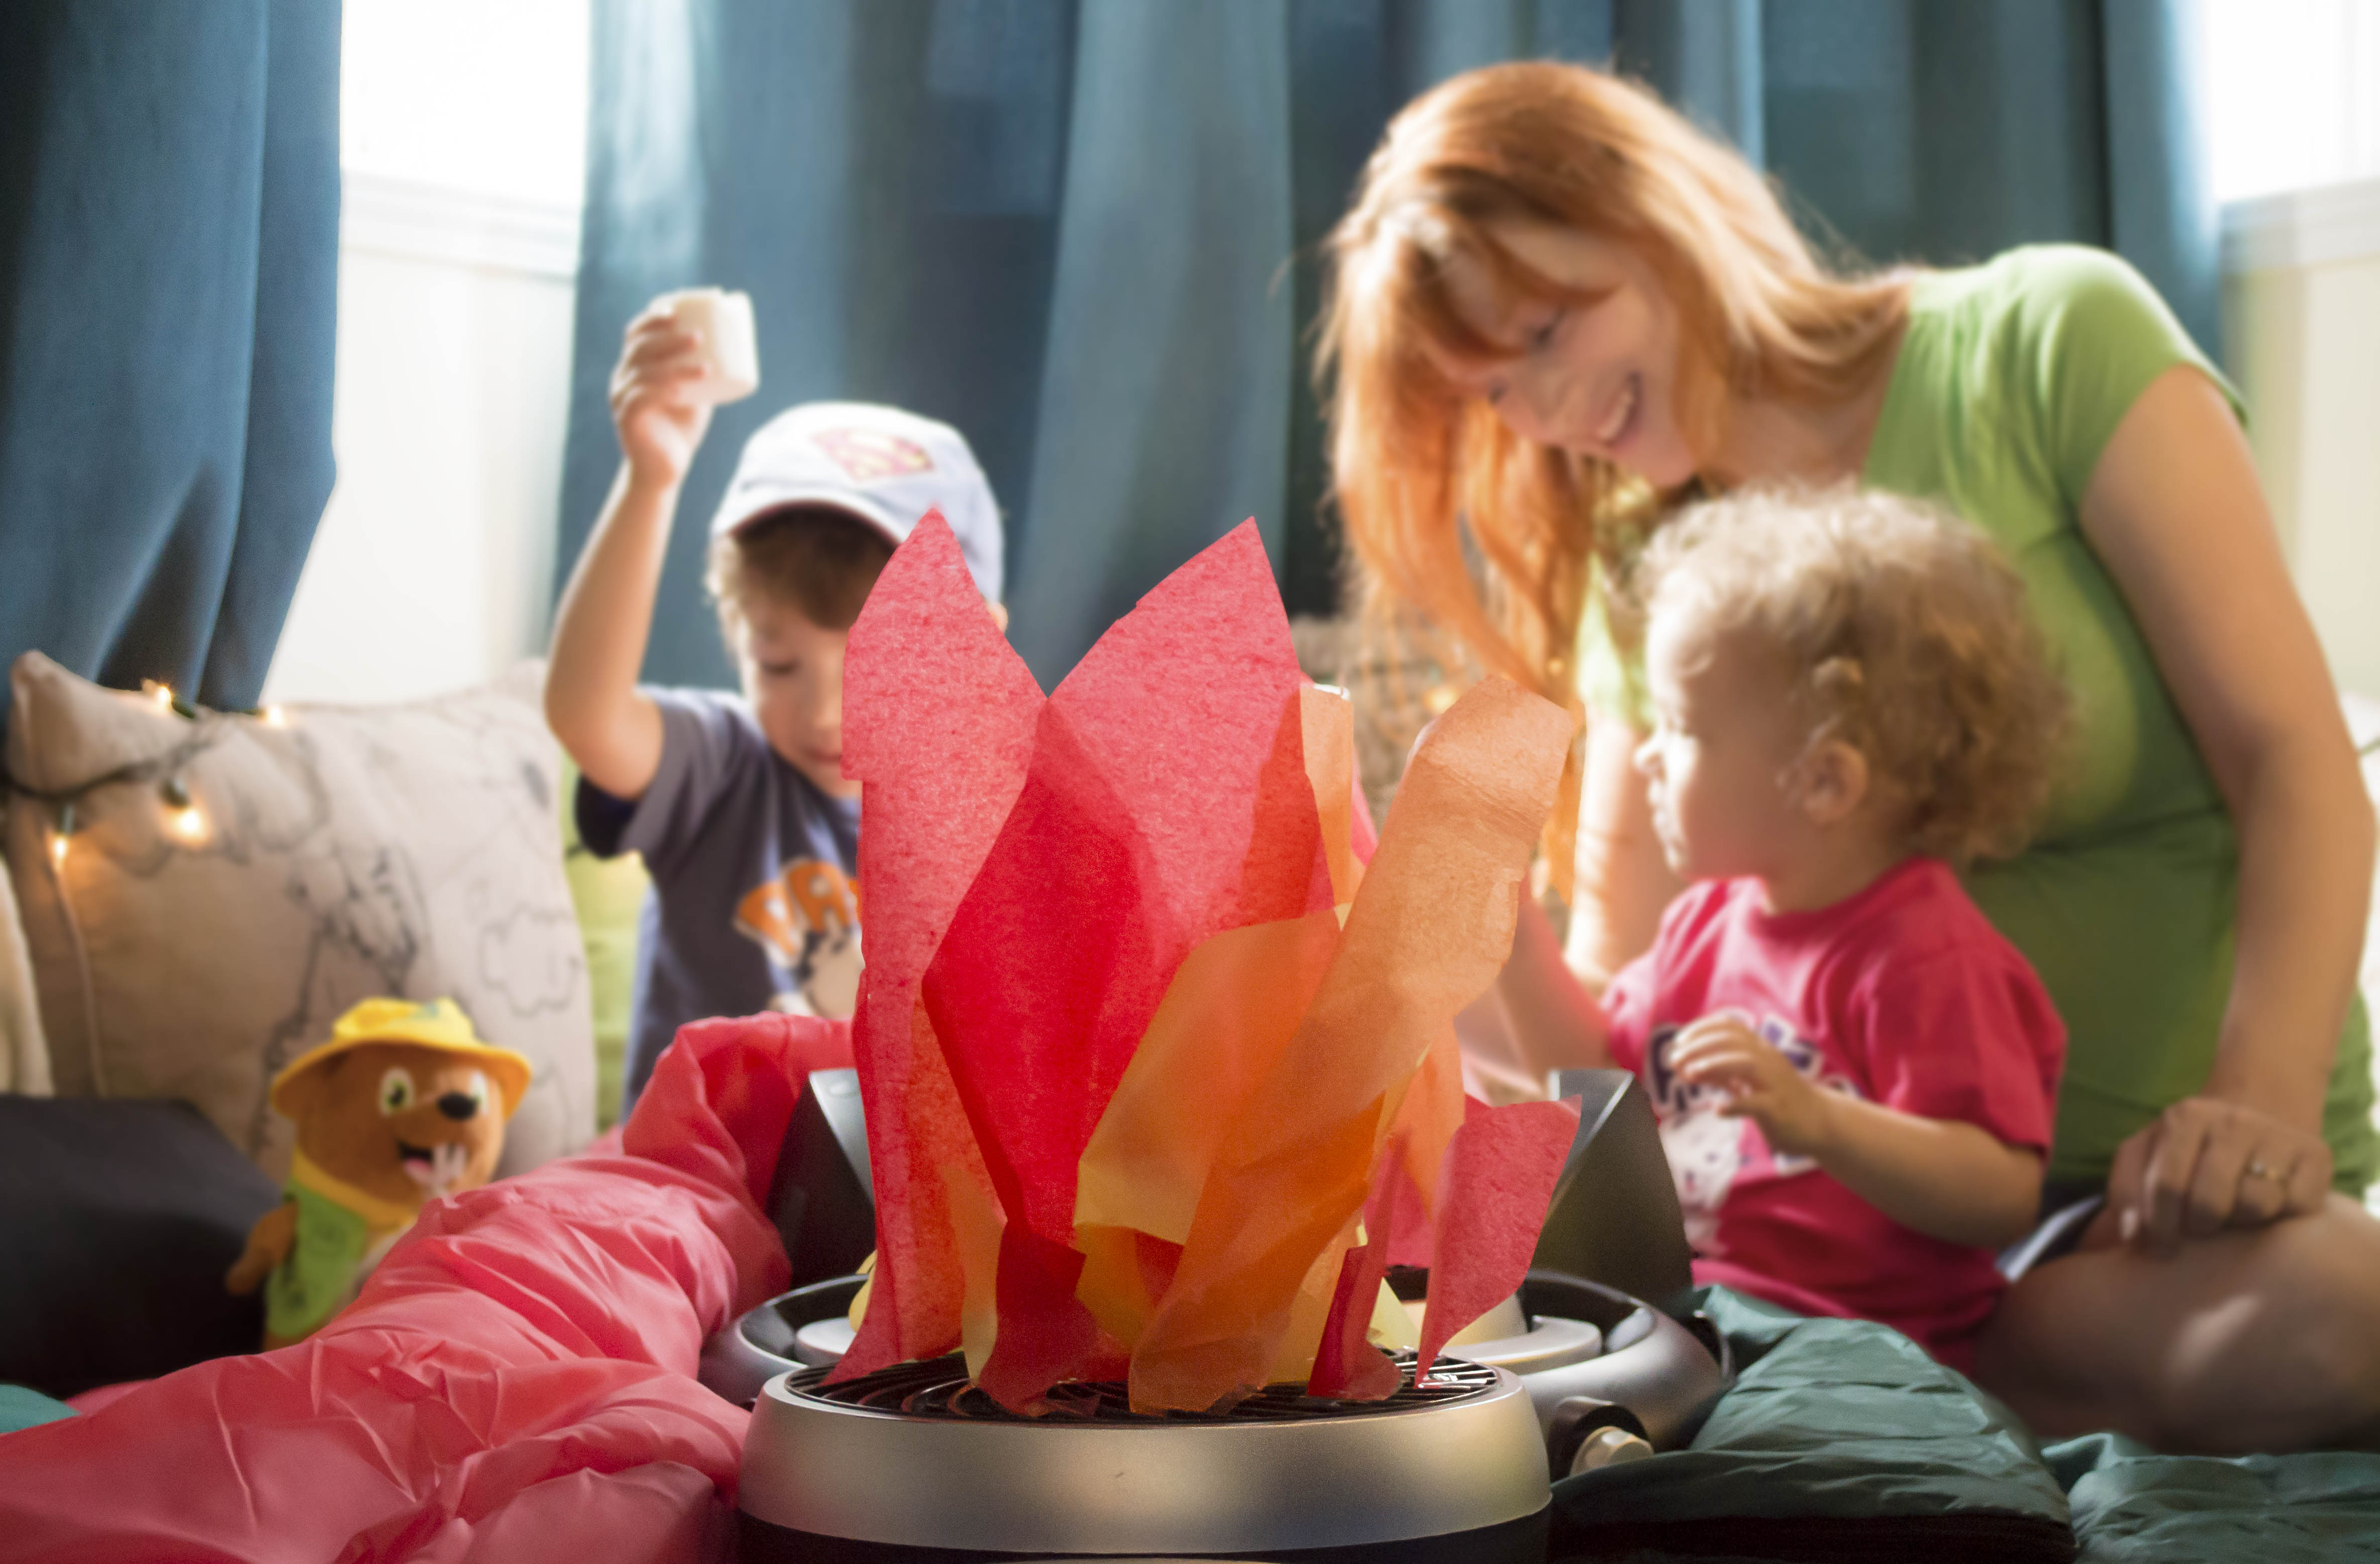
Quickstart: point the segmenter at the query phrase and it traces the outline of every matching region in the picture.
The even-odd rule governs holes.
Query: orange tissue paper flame
[[[844,767],[864,784],[860,879],[868,952],[854,1027],[878,1202],[879,1259],[867,1314],[834,1377],[962,1349],[974,1379],[1004,1405],[1030,1413],[1061,1379],[1121,1375],[1142,1410],[1213,1411],[1281,1379],[1354,1400],[1392,1393],[1397,1372],[1362,1336],[1385,1265],[1418,1254],[1451,1267],[1425,1327],[1440,1342],[1517,1285],[1577,1120],[1564,1104],[1488,1110],[1463,1098],[1453,1014],[1488,988],[1509,951],[1532,847],[1554,802],[1574,719],[1502,679],[1483,681],[1447,709],[1419,746],[1377,845],[1355,782],[1349,704],[1303,679],[1255,524],[1239,527],[1148,594],[1047,699],[985,614],[947,527],[930,513],[890,562],[851,633],[846,662]]]

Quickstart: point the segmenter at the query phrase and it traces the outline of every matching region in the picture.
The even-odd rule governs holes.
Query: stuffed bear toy
[[[267,1350],[305,1339],[354,1297],[362,1280],[430,1199],[487,1183],[501,1154],[505,1121],[520,1104],[534,1068],[523,1055],[482,1042],[455,1001],[369,999],[336,1021],[331,1038],[291,1062],[273,1080],[271,1103],[298,1127],[285,1203],[259,1219],[225,1281],[236,1295],[265,1286]]]

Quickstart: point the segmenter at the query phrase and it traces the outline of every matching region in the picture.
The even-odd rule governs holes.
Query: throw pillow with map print
[[[60,1095],[186,1098],[274,1180],[285,1172],[291,1127],[265,1101],[268,1082],[355,1002],[372,995],[457,1000],[483,1036],[532,1060],[534,1082],[508,1130],[501,1172],[518,1171],[580,1146],[592,1136],[595,1074],[585,957],[562,865],[558,807],[560,756],[540,718],[539,667],[528,663],[486,687],[392,707],[292,707],[280,721],[201,711],[193,720],[150,697],[98,688],[30,651],[12,670],[6,855],[33,964],[54,1081]]]
[[[46,1097],[52,1093],[46,1040],[42,1032],[30,956],[26,948],[13,891],[4,873],[0,873],[0,1093]],[[5,807],[5,797],[0,795],[0,807]]]

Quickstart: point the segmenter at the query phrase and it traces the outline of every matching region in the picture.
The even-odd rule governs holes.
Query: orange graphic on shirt
[[[806,858],[788,863],[776,878],[748,891],[737,904],[735,922],[738,929],[771,951],[785,965],[798,972],[805,968],[813,939],[854,932],[859,926],[858,886],[833,863]]]

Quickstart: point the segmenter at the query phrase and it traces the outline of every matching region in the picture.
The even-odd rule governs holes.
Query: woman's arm
[[[1523,896],[1513,953],[1499,976],[1495,995],[1526,1080],[1541,1084],[1550,1071],[1609,1066],[1608,1027],[1600,1006],[1563,959],[1563,952],[1544,910],[1533,896]]]
[[[1998,1249],[2020,1239],[2035,1222],[2044,1170],[2039,1153],[2006,1144],[1972,1123],[1925,1118],[1816,1086],[1736,1014],[1721,1012],[1695,1021],[1670,1046],[1670,1061],[1683,1082],[1724,1087],[1731,1096],[1720,1113],[1753,1118],[1774,1151],[1807,1157],[1886,1216],[1912,1230],[1949,1243]]]
[[[2236,1222],[2270,1220],[2329,1181],[2328,1151],[2320,1145],[2323,1099],[2350,995],[2371,891],[2375,825],[2324,656],[2289,577],[2244,438],[2219,391],[2195,369],[2178,365],[2156,379],[2125,415],[2099,459],[2081,505],[2082,528],[2123,594],[2233,818],[2240,847],[2237,956],[2215,1065],[2201,1103],[2179,1105],[2119,1153],[2110,1193],[2155,1246]]]
[[[1556,1069],[1600,1067],[1608,1063],[1605,1019],[1593,996],[1620,968],[1652,946],[1662,911],[1682,886],[1668,867],[1652,826],[1645,787],[1632,759],[1640,737],[1620,720],[1589,718],[1570,940],[1566,953],[1540,906],[1524,897],[1512,956],[1500,976],[1496,992],[1505,1021],[1533,1081]]]
[[[1630,961],[1652,947],[1662,912],[1684,887],[1668,865],[1653,826],[1645,779],[1635,769],[1633,757],[1644,736],[1618,717],[1590,715],[1586,735],[1572,916],[1567,953],[1571,967],[1597,988]]]

